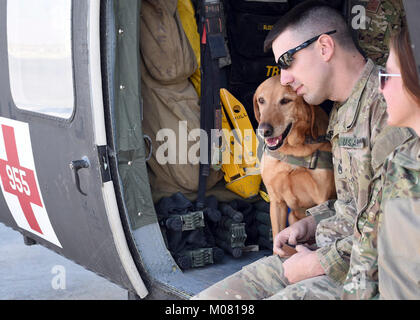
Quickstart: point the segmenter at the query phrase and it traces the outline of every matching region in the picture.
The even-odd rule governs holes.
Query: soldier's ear
[[[336,45],[333,38],[329,35],[324,34],[319,38],[317,42],[319,47],[319,51],[322,58],[325,62],[326,62],[330,61],[332,57],[335,50]]]

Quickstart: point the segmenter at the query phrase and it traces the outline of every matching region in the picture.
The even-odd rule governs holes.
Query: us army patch
[[[340,147],[349,148],[364,148],[366,144],[366,138],[348,137],[339,137],[338,143]]]
[[[367,11],[373,13],[377,13],[379,7],[381,2],[380,0],[370,0],[367,5],[366,8]]]

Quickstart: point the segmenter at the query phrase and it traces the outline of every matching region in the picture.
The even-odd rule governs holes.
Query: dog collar
[[[320,135],[322,136],[318,136],[315,140],[312,136],[306,136],[305,140],[305,144],[315,144],[320,143],[329,142],[327,135]]]
[[[317,169],[326,169],[333,170],[332,153],[327,151],[323,151],[317,150],[309,156],[302,157],[298,157],[291,155],[287,155],[277,151],[272,151],[268,149],[266,145],[264,145],[264,149],[267,154],[283,162],[294,165],[307,168],[312,170]]]

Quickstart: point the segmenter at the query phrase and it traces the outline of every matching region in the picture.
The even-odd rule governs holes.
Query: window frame
[[[23,115],[31,116],[44,119],[50,120],[57,121],[64,124],[70,124],[74,120],[77,108],[77,92],[76,79],[75,70],[76,72],[75,63],[74,32],[74,1],[70,0],[70,21],[71,53],[72,87],[73,101],[72,112],[68,118],[60,117],[36,111],[34,111],[18,107],[13,96],[11,85],[10,70],[10,66],[9,59],[7,59],[7,68],[8,66],[7,74],[9,81],[9,86],[10,96],[13,103],[13,109]],[[6,15],[6,38],[8,38],[7,20],[10,17]],[[7,58],[9,57],[8,50],[8,40],[6,43]],[[6,7],[6,13],[9,2],[15,0],[7,0]]]

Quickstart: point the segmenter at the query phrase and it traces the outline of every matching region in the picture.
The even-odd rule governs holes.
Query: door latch
[[[69,165],[73,172],[75,181],[76,187],[81,194],[85,196],[87,196],[87,194],[82,191],[80,187],[80,180],[79,176],[78,171],[83,168],[89,168],[90,164],[90,163],[87,157],[85,156],[80,160],[73,160]]]

